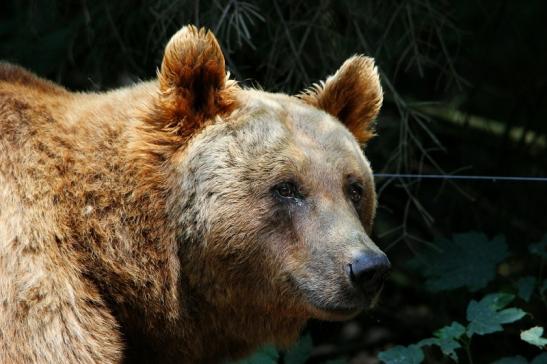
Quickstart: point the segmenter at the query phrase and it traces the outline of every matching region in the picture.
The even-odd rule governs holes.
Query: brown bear
[[[265,343],[290,346],[308,319],[339,320],[351,318],[374,300],[390,262],[369,237],[376,205],[372,170],[360,147],[373,136],[373,122],[382,103],[382,92],[373,59],[361,56],[350,57],[332,77],[295,97],[241,87],[226,74],[223,54],[212,33],[189,26],[176,33],[167,45],[157,79],[104,93],[74,93],[10,64],[0,64],[0,363],[223,362],[245,356]]]

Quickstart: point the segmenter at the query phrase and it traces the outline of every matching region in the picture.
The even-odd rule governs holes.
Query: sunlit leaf
[[[541,337],[543,336],[544,328],[542,327],[537,326],[521,332],[520,337],[523,341],[527,342],[540,348],[542,348],[547,345],[547,338]]]
[[[472,300],[469,304],[467,310],[467,320],[470,322],[467,328],[467,334],[470,338],[474,334],[482,335],[503,330],[501,325],[519,320],[527,314],[519,308],[510,308],[502,309],[506,306],[514,299],[514,295],[502,293],[496,293],[494,294],[489,294],[479,301]]]
[[[378,354],[378,358],[385,364],[421,364],[424,358],[424,354],[421,348],[417,345],[411,345],[407,347],[401,346],[396,346]]]
[[[430,251],[423,257],[423,261],[419,264],[417,258],[414,262],[423,273],[426,278],[426,288],[432,291],[441,291],[465,287],[472,291],[476,291],[484,287],[496,277],[496,266],[508,256],[508,249],[504,236],[498,236],[489,241],[483,233],[470,232],[453,236],[452,240],[445,239],[435,242],[440,251]]]

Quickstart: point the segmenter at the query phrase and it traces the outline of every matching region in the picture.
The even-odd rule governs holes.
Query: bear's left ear
[[[160,92],[158,110],[162,117],[156,122],[161,122],[163,128],[180,135],[189,135],[198,128],[207,120],[231,110],[234,103],[233,90],[236,82],[229,80],[225,70],[225,63],[222,51],[214,35],[210,32],[190,25],[184,27],[172,36],[166,47],[160,71],[158,72],[159,88]]]
[[[349,129],[360,143],[365,143],[374,136],[374,121],[382,105],[383,95],[378,73],[372,58],[358,55],[347,59],[336,73],[325,80],[297,96],[307,103],[323,110],[337,118]]]

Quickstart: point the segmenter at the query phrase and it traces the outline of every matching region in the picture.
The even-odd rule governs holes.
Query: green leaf
[[[438,345],[438,339],[436,338],[427,338],[420,340],[417,344],[416,342],[416,346],[420,347],[434,345]]]
[[[545,235],[541,241],[537,243],[533,244],[530,244],[528,249],[530,253],[537,255],[543,258],[547,258],[547,235]]]
[[[504,236],[498,236],[489,241],[483,233],[471,232],[452,236],[452,240],[443,239],[436,242],[440,251],[430,251],[425,255],[422,264],[417,258],[412,263],[418,266],[426,278],[426,288],[432,291],[442,291],[466,287],[471,291],[476,291],[484,287],[496,277],[496,266],[508,256],[508,249]]]
[[[528,363],[527,359],[522,356],[518,355],[520,356],[506,357],[502,358],[492,363],[493,364],[528,364]]]
[[[309,357],[312,349],[312,340],[310,334],[302,336],[296,345],[286,352],[285,357],[285,364],[304,364]]]
[[[422,340],[416,344],[420,347],[428,345],[436,345],[441,349],[442,353],[448,356],[452,359],[457,362],[458,358],[455,349],[461,348],[461,344],[458,340],[466,331],[464,326],[457,322],[453,322],[451,325],[443,327],[435,332],[434,335],[435,337]]]
[[[520,337],[523,341],[527,342],[540,348],[542,348],[547,345],[547,339],[542,337],[544,331],[543,327],[536,326],[529,329],[521,332]]]
[[[279,354],[276,348],[271,345],[267,345],[255,353],[251,356],[236,363],[239,364],[276,364],[279,358]]]
[[[547,353],[545,352],[544,352],[535,357],[530,364],[547,364]]]
[[[502,331],[502,324],[510,323],[518,320],[525,316],[525,312],[517,308],[512,308],[502,309],[506,306],[514,299],[514,295],[503,293],[496,293],[485,296],[480,302],[473,300],[469,303],[467,310],[467,320],[470,322],[467,328],[467,336],[471,337],[474,334],[482,335],[499,331]]]
[[[435,332],[434,335],[437,339],[437,344],[440,348],[443,353],[448,356],[455,361],[459,361],[455,350],[461,347],[461,344],[457,341],[466,331],[464,326],[457,322],[453,322],[450,326],[447,326]]]
[[[527,302],[529,302],[536,284],[537,279],[535,277],[531,276],[527,276],[522,278],[518,280],[517,285],[518,292],[518,296]]]
[[[421,348],[417,345],[411,345],[407,347],[401,346],[396,346],[386,351],[379,353],[378,357],[383,363],[388,364],[420,364],[424,359],[424,354]]]
[[[447,326],[440,329],[434,333],[435,336],[441,339],[459,339],[465,332],[465,327],[459,323],[458,322],[454,322],[449,326]]]

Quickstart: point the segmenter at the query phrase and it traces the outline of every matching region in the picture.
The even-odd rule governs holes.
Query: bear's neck
[[[149,362],[220,363],[240,359],[251,354],[261,347],[267,344],[274,344],[281,348],[286,348],[296,341],[300,332],[306,323],[305,319],[278,314],[244,303],[252,301],[252,297],[246,297],[245,301],[225,303],[221,306],[211,302],[199,292],[194,291],[183,283],[181,287],[181,308],[179,317],[174,321],[164,326],[149,330],[133,329],[128,332],[128,340],[130,359],[140,359],[135,361]]]
[[[169,228],[165,208],[165,195],[163,185],[144,184],[145,161],[139,153],[140,117],[152,103],[157,90],[154,81],[102,94],[73,94],[64,107],[65,111],[62,117],[62,129],[54,133],[70,145],[70,160],[61,167],[69,170],[64,174],[62,183],[67,186],[59,202],[63,207],[62,212],[74,238],[73,248],[80,265],[85,268],[86,275],[100,290],[118,318],[125,319],[137,313],[141,316],[133,319],[143,321],[146,327],[154,327],[158,317],[165,316],[169,320],[178,315],[178,302],[177,280],[179,269],[174,235]]]

